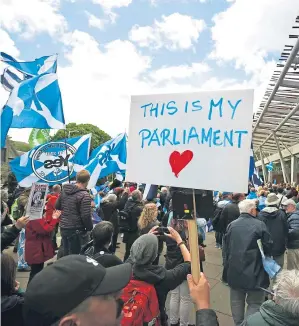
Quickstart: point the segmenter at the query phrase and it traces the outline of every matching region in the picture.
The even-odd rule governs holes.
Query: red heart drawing
[[[178,174],[188,165],[193,158],[193,152],[189,150],[187,150],[182,153],[182,154],[177,151],[172,152],[169,158],[169,162],[172,169],[172,171],[178,179]]]

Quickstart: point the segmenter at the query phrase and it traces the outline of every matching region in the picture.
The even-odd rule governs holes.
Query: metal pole
[[[68,156],[68,152],[67,139],[68,133],[67,135],[67,131],[65,128],[65,136],[64,141],[65,139],[65,145],[66,157]],[[69,162],[67,159],[67,163],[68,179],[69,183],[71,183],[70,173]]]
[[[259,124],[267,110],[277,91],[290,67],[297,55],[299,50],[299,38],[298,38],[296,43],[293,48],[292,51],[289,56],[282,71],[265,105],[262,112],[259,117],[254,127],[253,132],[254,133]]]
[[[289,177],[286,171],[285,162],[284,162],[280,147],[279,142],[275,133],[273,131],[273,136],[277,146],[278,152],[280,159],[282,170],[284,181],[285,182],[290,182],[289,179]]]
[[[268,179],[267,176],[267,172],[266,167],[264,161],[264,159],[261,147],[259,148],[261,159],[262,165],[262,169],[264,180],[264,184],[266,184],[268,180],[266,179]]]
[[[299,104],[297,104],[285,117],[279,124],[275,129],[274,132],[278,131],[288,120],[290,118],[296,113],[299,108]],[[262,146],[272,137],[272,133],[271,132],[261,145]]]

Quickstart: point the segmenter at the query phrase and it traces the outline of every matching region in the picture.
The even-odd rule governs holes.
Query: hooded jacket
[[[287,245],[288,249],[299,249],[299,211],[296,211],[288,215],[288,219],[287,221],[289,230],[288,233],[288,243]]]
[[[134,243],[131,249],[131,253],[129,259],[126,261],[133,265],[133,278],[137,280],[143,281],[153,285],[156,289],[160,312],[162,321],[165,322],[167,318],[165,310],[165,304],[168,292],[174,289],[183,282],[191,271],[191,266],[190,262],[183,263],[170,270],[167,270],[162,266],[151,265],[157,256],[158,252],[158,241],[156,236],[152,234],[146,234],[137,239]]]
[[[88,190],[79,188],[74,184],[65,184],[62,192],[56,203],[56,209],[63,211],[60,218],[60,227],[63,229],[69,229],[85,231],[91,231],[93,227],[92,219],[91,198],[88,192]]]
[[[271,256],[272,241],[265,224],[251,215],[243,212],[238,219],[234,221],[228,226],[224,241],[225,247],[224,268],[227,268],[227,281],[230,287],[234,289],[238,289],[250,291],[253,290],[258,290],[259,287],[267,288],[269,285],[269,278],[263,267],[262,258],[256,240],[261,239],[265,254]]]
[[[23,318],[23,314],[22,312],[24,303],[24,299],[21,295],[15,294],[9,296],[5,295],[6,296],[1,296],[1,325],[4,326],[21,326],[25,325]]]
[[[274,207],[269,206],[263,209],[258,215],[257,218],[265,223],[273,241],[272,253],[273,257],[277,257],[285,253],[288,236],[288,230],[287,217],[285,212]]]
[[[264,302],[260,308],[259,312],[249,316],[244,325],[245,326],[299,326],[299,317],[292,315],[284,310],[284,309],[273,301],[269,300],[269,301]]]

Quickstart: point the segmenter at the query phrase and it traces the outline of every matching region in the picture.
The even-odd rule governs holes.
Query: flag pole
[[[68,155],[67,139],[68,133],[67,135],[67,131],[65,128],[65,138],[64,136],[65,145],[66,159]],[[70,177],[70,173],[69,162],[67,158],[67,164],[68,180],[70,184],[71,182]]]
[[[194,188],[192,192],[193,200],[193,212],[194,216],[190,219],[187,220],[188,225],[189,245],[190,252],[191,258],[191,271],[193,279],[196,285],[197,284],[198,284],[200,277],[200,258],[199,254],[198,235],[197,224],[196,217],[197,219],[196,204],[195,191]]]

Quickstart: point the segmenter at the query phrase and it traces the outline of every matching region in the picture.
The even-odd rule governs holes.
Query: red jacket
[[[55,209],[55,205],[57,200],[58,199],[60,194],[56,193],[52,193],[47,195],[47,203],[45,207],[45,217],[47,222],[51,222],[53,213]]]
[[[29,265],[34,264],[38,264],[43,263],[50,259],[54,257],[55,254],[52,242],[51,232],[53,231],[57,223],[59,223],[59,219],[52,219],[50,223],[47,222],[45,218],[44,219],[32,220],[27,223],[25,232],[26,236],[25,245],[25,260]]]

